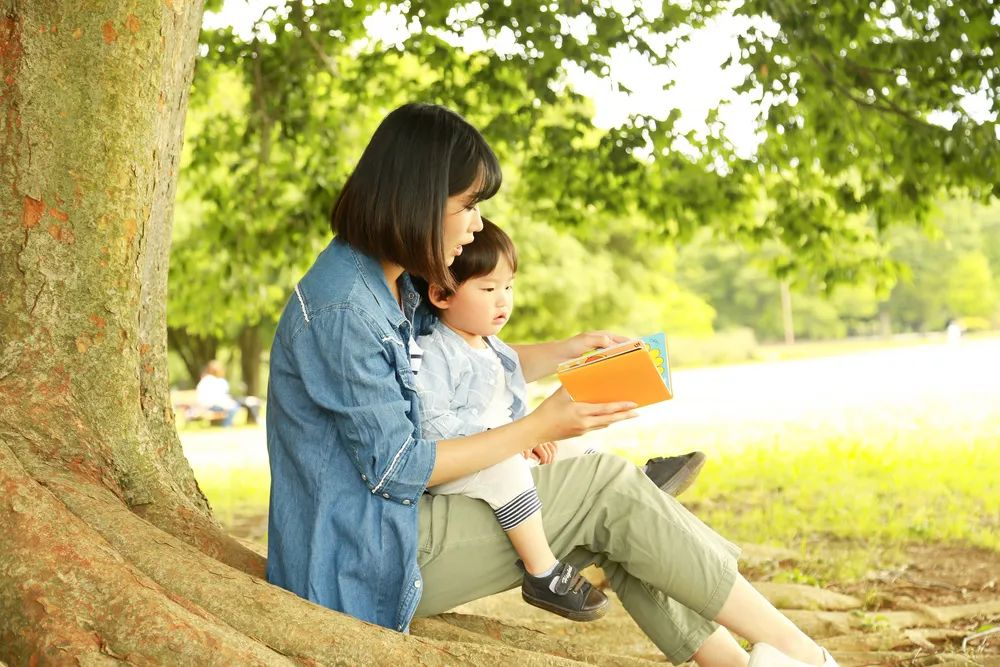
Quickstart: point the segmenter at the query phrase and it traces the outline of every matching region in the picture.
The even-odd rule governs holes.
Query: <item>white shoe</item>
[[[755,645],[751,652],[748,667],[814,667],[808,663],[802,662],[788,656],[771,645],[762,642]],[[824,657],[823,667],[839,667],[837,663],[827,650],[822,648]]]

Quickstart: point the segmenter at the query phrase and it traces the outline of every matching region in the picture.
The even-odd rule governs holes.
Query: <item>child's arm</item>
[[[426,486],[437,485],[485,468],[520,452],[527,447],[533,448],[545,442],[562,440],[606,427],[613,423],[635,417],[635,403],[627,402],[592,404],[574,402],[564,388],[559,388],[531,413],[510,423],[473,436],[437,441],[435,464]]]
[[[560,363],[573,359],[593,349],[607,347],[613,344],[628,341],[627,337],[605,331],[595,331],[582,333],[565,340],[533,344],[509,345],[517,352],[526,382],[531,382],[553,374]]]

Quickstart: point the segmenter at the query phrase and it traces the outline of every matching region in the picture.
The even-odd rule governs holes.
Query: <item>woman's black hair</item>
[[[457,113],[437,105],[410,103],[393,110],[380,124],[340,193],[331,213],[331,228],[338,238],[375,259],[390,261],[429,281],[451,287],[451,275],[448,270],[441,226],[448,197],[459,194],[478,184],[472,203],[491,198],[500,188],[502,175],[497,157],[480,133]]]
[[[493,272],[501,258],[507,261],[512,273],[516,273],[518,264],[516,248],[510,236],[488,218],[482,218],[483,229],[476,233],[472,242],[463,246],[462,254],[456,257],[449,269],[453,285],[437,283],[443,290],[442,298],[450,297],[460,285],[470,279],[485,276]],[[419,280],[414,282],[423,299],[436,314],[440,314],[438,308],[429,300],[429,284],[425,281]]]

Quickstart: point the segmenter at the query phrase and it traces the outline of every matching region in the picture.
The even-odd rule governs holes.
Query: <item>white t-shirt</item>
[[[206,374],[200,380],[196,388],[197,403],[205,408],[219,407],[225,409],[232,407],[236,403],[229,393],[229,385],[228,381],[210,374]]]
[[[507,385],[506,376],[501,360],[493,350],[489,349],[474,349],[475,353],[490,359],[493,375],[493,391],[491,399],[482,417],[482,423],[488,428],[496,428],[512,421],[511,408],[514,397]]]

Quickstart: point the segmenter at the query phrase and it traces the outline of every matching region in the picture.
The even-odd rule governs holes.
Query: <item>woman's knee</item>
[[[643,480],[645,476],[638,467],[620,456],[600,452],[586,456],[586,458],[595,460],[596,466],[595,475],[604,482],[603,487],[632,487]]]

